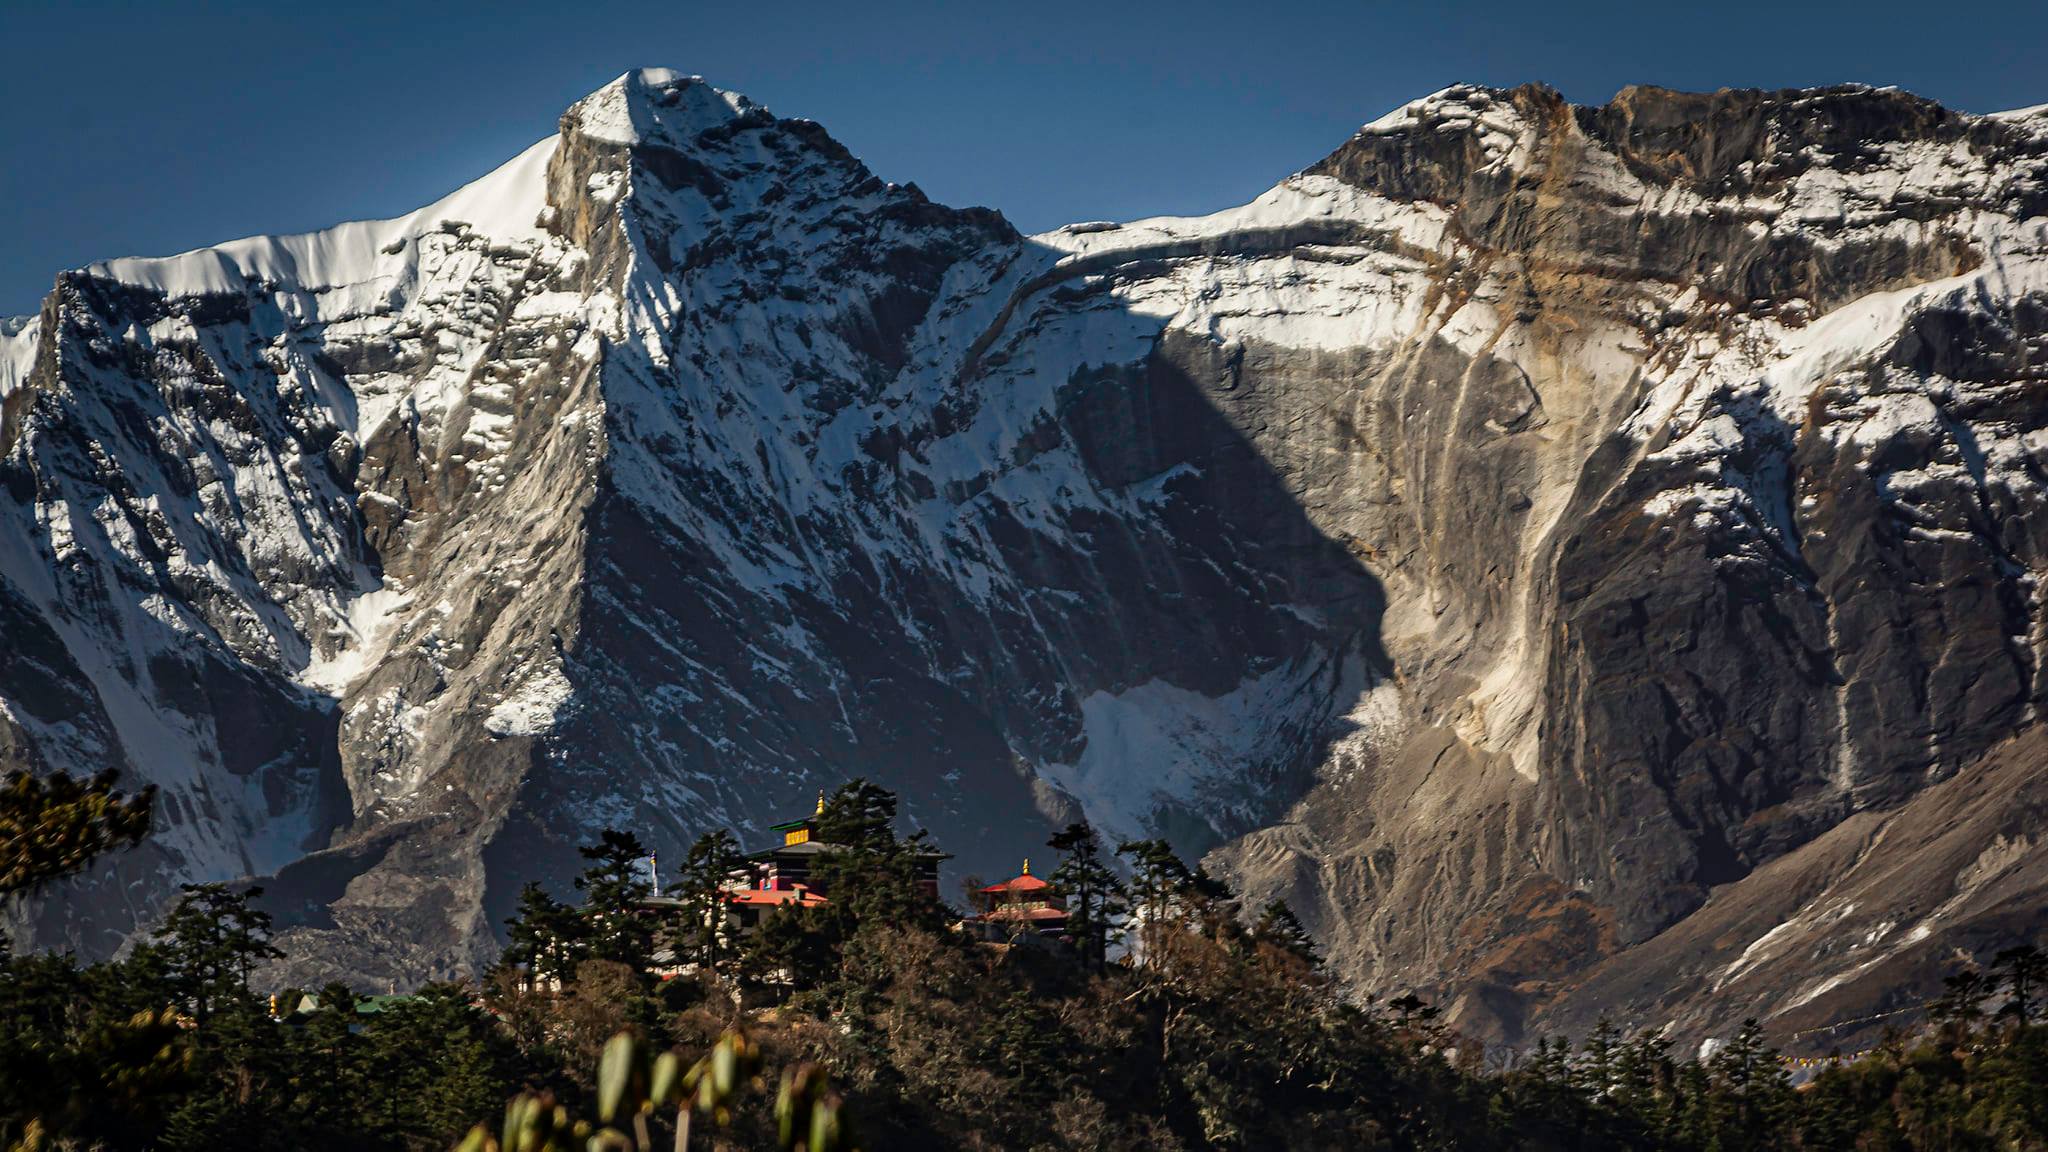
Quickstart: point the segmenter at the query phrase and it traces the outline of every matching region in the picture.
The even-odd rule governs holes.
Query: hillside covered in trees
[[[672,1148],[687,1121],[691,1147],[920,1149],[1670,1149],[1675,1151],[2048,1148],[2048,1035],[2040,954],[2012,949],[1989,971],[1959,973],[1923,1028],[1799,1083],[1752,1025],[1703,1060],[1684,1059],[1656,1036],[1601,1030],[1574,1045],[1549,1041],[1515,1057],[1479,1052],[1415,999],[1360,1003],[1322,973],[1315,945],[1284,905],[1244,908],[1229,888],[1152,841],[1107,848],[1083,825],[1054,837],[1071,942],[1041,946],[974,939],[917,878],[930,840],[899,835],[893,795],[856,780],[824,805],[819,828],[847,849],[820,860],[818,879],[830,900],[776,911],[742,937],[716,930],[715,908],[738,851],[727,833],[700,840],[671,893],[652,893],[633,837],[613,832],[583,851],[589,865],[572,894],[527,888],[502,966],[479,986],[436,985],[408,997],[260,987],[254,975],[277,954],[257,890],[193,886],[148,942],[119,961],[82,966],[61,955],[0,955],[0,1140],[7,1148],[216,1149]],[[122,797],[108,780],[39,786],[15,778],[0,795],[6,894],[17,894],[144,835],[148,797]]]

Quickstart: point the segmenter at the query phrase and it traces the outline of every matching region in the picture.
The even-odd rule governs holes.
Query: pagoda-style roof
[[[1049,882],[1030,873],[1030,862],[1026,858],[1020,875],[999,883],[983,887],[980,891],[984,893],[995,894],[1036,891],[1053,887]]]

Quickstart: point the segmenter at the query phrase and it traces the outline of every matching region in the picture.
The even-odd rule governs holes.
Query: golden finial
[[[826,805],[825,791],[821,788],[818,793],[817,803],[814,815],[821,818],[825,813]]]
[[[1030,876],[1030,862],[1028,857],[1023,859],[1022,871],[1022,875],[1026,876]]]

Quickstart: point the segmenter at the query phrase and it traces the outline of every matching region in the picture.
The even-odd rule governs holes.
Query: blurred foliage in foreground
[[[40,777],[15,771],[0,781],[0,899],[81,869],[99,855],[137,842],[148,832],[154,787],[130,796],[114,790],[115,774],[109,771],[86,781],[62,774]]]

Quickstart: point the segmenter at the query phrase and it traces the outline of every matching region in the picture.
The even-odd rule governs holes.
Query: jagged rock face
[[[1493,425],[1527,448],[1490,447],[1479,429],[1424,429],[1420,439],[1443,455],[1432,476],[1411,468],[1376,481],[1464,517],[1504,505],[1512,532],[1476,523],[1421,533],[1414,592],[1389,571],[1393,603],[1426,603],[1437,616],[1391,645],[1428,725],[1388,760],[1386,740],[1362,753],[1379,762],[1353,802],[1374,824],[1361,843],[1315,796],[1301,807],[1307,830],[1260,833],[1239,849],[1245,867],[1374,911],[1345,943],[1391,979],[1418,970],[1462,994],[1465,1019],[1512,1038],[1525,1008],[1558,991],[1558,974],[1592,962],[1630,971],[1638,947],[1685,921],[1713,891],[1810,844],[1854,813],[1898,810],[2032,721],[2040,638],[2029,527],[2039,508],[2042,140],[2038,121],[1960,118],[1903,95],[1860,91],[1697,97],[1633,90],[1595,111],[1526,91],[1452,94],[1372,127],[1313,171],[1452,213],[1440,332],[1473,349],[1462,402],[1499,406],[1521,386],[1536,394]],[[1826,948],[1783,958],[1776,991],[1791,1000],[1833,995],[1847,1017],[1857,995]],[[1552,1020],[1576,1027],[1636,1001],[1587,994],[1559,1004]],[[1694,973],[1678,982],[1694,1028],[1716,1028]],[[1455,396],[1456,366],[1423,362],[1431,397]],[[1384,436],[1397,441],[1416,410],[1396,403]],[[1443,482],[1464,474],[1499,486],[1462,492]],[[1791,916],[1829,906],[1828,885]]]
[[[2043,639],[2036,548],[2048,334],[2048,116],[1965,117],[1897,92],[1624,93],[1603,109],[1574,108],[1545,90],[1451,89],[1398,111],[1250,205],[1211,217],[1072,226],[1036,238],[877,180],[822,131],[673,73],[642,71],[579,101],[552,140],[413,217],[64,274],[40,317],[1,328],[0,759],[37,768],[120,765],[165,787],[163,827],[150,849],[37,909],[23,932],[104,951],[151,916],[178,879],[264,876],[301,979],[420,980],[475,968],[520,880],[562,877],[595,828],[630,826],[666,854],[719,823],[755,831],[850,774],[877,776],[973,870],[997,870],[1081,813],[1118,835],[1160,834],[1309,913],[1349,979],[1453,994],[1458,1022],[1496,1041],[1606,1013],[1699,1036],[1761,1011],[1787,1032],[1869,1013],[1879,988],[1912,988],[1957,947],[1988,947],[2042,908],[2029,765]]]

